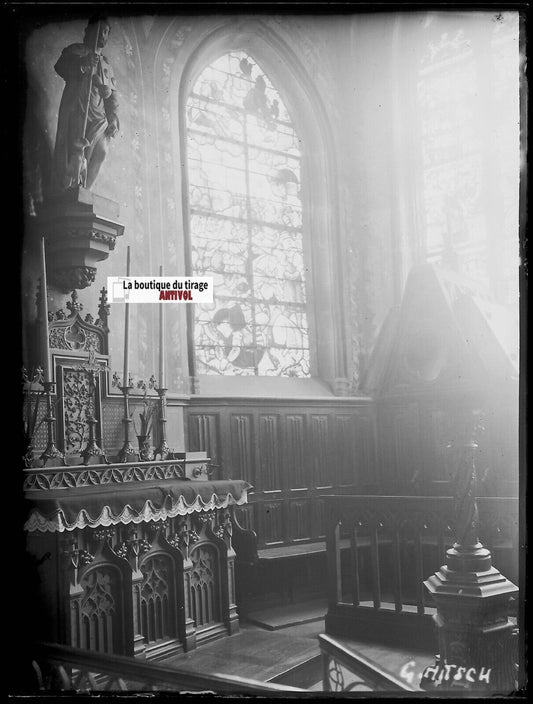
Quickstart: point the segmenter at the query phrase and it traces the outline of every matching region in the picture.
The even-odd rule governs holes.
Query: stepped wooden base
[[[435,621],[438,633],[440,660],[442,664],[473,671],[465,684],[465,688],[495,691],[506,693],[513,691],[515,686],[515,664],[517,660],[515,625],[508,619],[509,599],[518,592],[518,588],[493,567],[477,572],[452,570],[444,565],[439,571],[424,582],[425,586],[431,593],[437,606]],[[486,675],[480,678],[480,672]]]

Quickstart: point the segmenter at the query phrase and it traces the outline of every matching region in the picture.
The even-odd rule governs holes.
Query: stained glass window
[[[427,257],[430,262],[450,265],[480,283],[502,303],[516,304],[518,288],[519,90],[518,12],[496,14],[476,13],[466,19],[464,15],[445,17],[441,14],[428,14],[424,28],[425,44],[420,58],[417,91],[422,150],[422,187]]]
[[[188,99],[186,108],[190,235],[192,255],[192,275],[214,278],[214,304],[195,305],[195,342],[197,374],[306,377],[310,375],[308,320],[306,312],[305,271],[303,252],[300,143],[289,115],[279,94],[254,58],[243,52],[231,52],[211,63],[199,76]]]

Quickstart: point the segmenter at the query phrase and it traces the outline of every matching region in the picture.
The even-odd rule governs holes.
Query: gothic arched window
[[[232,51],[209,63],[195,81],[186,103],[187,157],[191,274],[195,276],[213,276],[214,304],[195,304],[194,339],[197,374],[296,377],[310,377],[310,357],[302,221],[300,141],[281,97],[255,59],[243,51]]]

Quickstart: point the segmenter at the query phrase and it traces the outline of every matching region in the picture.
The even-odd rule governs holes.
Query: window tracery
[[[303,253],[300,141],[281,97],[254,58],[242,51],[227,53],[207,66],[197,79],[186,104],[190,234],[193,275],[213,276],[215,303],[195,306],[195,344],[197,372],[201,374],[296,377],[310,377],[309,333],[306,306],[306,269]]]

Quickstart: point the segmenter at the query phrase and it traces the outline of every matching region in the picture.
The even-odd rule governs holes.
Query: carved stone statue
[[[101,51],[106,45],[110,29],[107,19],[101,17],[90,19],[85,30],[83,43],[71,44],[64,49],[54,68],[65,81],[65,86],[60,104],[53,164],[53,191],[57,192],[71,187],[82,186],[91,190],[107,153],[110,138],[115,136],[119,130],[118,99],[113,69]]]

